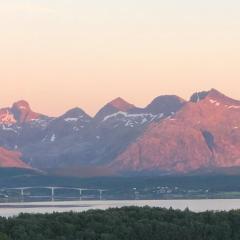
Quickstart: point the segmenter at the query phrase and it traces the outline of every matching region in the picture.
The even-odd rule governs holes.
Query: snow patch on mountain
[[[1,125],[3,131],[9,131],[13,132],[17,134],[18,132],[14,129],[10,127],[6,127],[6,125],[2,124],[4,125]]]
[[[51,137],[50,141],[53,142],[55,142],[56,139],[56,135],[54,133]]]
[[[121,111],[105,116],[102,122],[115,121],[117,121],[124,124],[125,127],[130,127],[132,128],[136,126],[140,126],[151,122],[155,120],[158,120],[164,117],[164,114],[162,113],[154,115],[155,114],[147,113],[129,113]],[[114,127],[115,128],[120,126],[119,124],[115,124]]]
[[[218,100],[210,99],[210,101],[209,99],[210,103],[217,105],[215,106],[220,106],[220,102],[216,101]]]
[[[240,109],[240,106],[232,105],[227,107],[229,108],[227,109]]]
[[[79,120],[79,118],[65,118],[64,121],[67,122],[75,122]]]
[[[29,109],[25,106],[19,106],[19,109],[23,109],[24,110]]]
[[[5,111],[5,112],[0,115],[0,123],[7,124],[12,124],[16,123],[16,120],[13,114],[8,110]]]
[[[69,117],[64,118],[64,121],[67,122],[76,122],[80,120],[83,122],[89,122],[89,119],[86,118],[86,116],[82,115],[79,116]]]
[[[154,115],[150,113],[134,114],[130,114],[126,112],[118,111],[120,112],[117,112],[113,114],[106,116],[103,120],[103,122],[108,120],[112,118],[121,117],[119,118],[123,117],[126,118],[135,119],[140,118],[144,120],[145,123],[147,120],[147,118],[151,118],[152,120],[158,117],[158,118],[162,118],[164,114],[160,113],[162,114]]]

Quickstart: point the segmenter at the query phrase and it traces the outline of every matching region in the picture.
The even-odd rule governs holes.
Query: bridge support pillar
[[[82,201],[82,189],[79,189],[79,197],[80,195],[79,200]]]
[[[21,195],[21,202],[24,202],[24,189],[20,189]]]
[[[53,186],[51,189],[51,200],[54,201],[55,201],[55,188]]]

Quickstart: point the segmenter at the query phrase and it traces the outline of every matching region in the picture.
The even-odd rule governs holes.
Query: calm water
[[[8,217],[17,215],[20,213],[41,213],[64,212],[71,211],[78,212],[85,211],[91,209],[105,209],[118,207],[129,206],[144,206],[159,207],[179,209],[183,210],[188,207],[191,211],[199,212],[209,210],[215,210],[213,211],[221,210],[225,210],[240,209],[240,200],[232,199],[223,199],[219,200],[213,199],[215,200],[170,200],[136,201],[84,201],[62,202],[54,202],[14,203],[8,203],[0,204],[0,216]]]

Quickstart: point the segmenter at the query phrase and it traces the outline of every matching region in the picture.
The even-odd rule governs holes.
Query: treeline
[[[240,211],[220,212],[214,212],[194,213],[188,210],[183,211],[170,209],[153,208],[147,207],[142,208],[134,207],[126,207],[119,209],[110,209],[105,211],[99,210],[93,210],[81,213],[59,213],[40,215],[42,214],[22,214],[17,217],[7,219],[2,217],[0,220],[0,240],[92,240],[170,240],[227,240],[231,239],[240,240]]]

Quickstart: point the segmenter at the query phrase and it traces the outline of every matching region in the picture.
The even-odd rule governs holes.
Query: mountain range
[[[59,117],[51,117],[34,112],[26,101],[18,101],[11,107],[0,109],[0,167],[32,168],[47,172],[64,175],[91,176],[101,175],[166,174],[179,174],[202,173],[228,170],[234,168],[240,167],[240,101],[229,98],[215,89],[208,91],[194,93],[188,101],[174,95],[166,95],[157,97],[148,105],[144,108],[137,107],[127,102],[121,98],[117,98],[107,104],[93,117],[89,116],[85,111],[79,108],[71,109]]]

